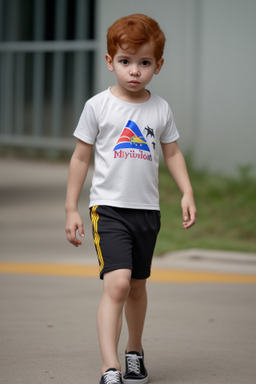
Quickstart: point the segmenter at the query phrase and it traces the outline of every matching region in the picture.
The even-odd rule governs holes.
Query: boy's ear
[[[110,72],[111,70],[111,72],[114,71],[113,65],[113,61],[111,56],[108,54],[105,55],[105,61],[106,59],[107,66]]]
[[[158,74],[160,71],[164,63],[164,58],[162,58],[158,60],[156,64],[156,68],[154,74]]]

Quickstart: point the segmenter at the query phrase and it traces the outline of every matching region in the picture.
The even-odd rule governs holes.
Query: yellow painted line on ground
[[[185,270],[180,270],[158,269],[153,269],[150,281],[160,282],[175,283],[220,283],[249,284],[256,284],[256,275],[238,274],[229,273],[213,272],[207,271]]]
[[[256,275],[226,273],[188,270],[157,269],[156,269],[154,267],[149,281],[155,282],[176,283],[223,283],[246,284],[256,284]],[[57,276],[78,277],[85,277],[98,278],[99,273],[98,271],[98,267],[94,265],[78,265],[68,264],[46,263],[18,263],[0,262],[0,274],[16,274],[39,275]]]
[[[41,275],[52,275],[56,276],[79,277],[96,277],[100,274],[98,273],[99,267],[92,265],[77,265],[69,264],[47,263],[8,263],[2,262],[4,263],[0,263],[0,273],[9,274],[18,274]]]

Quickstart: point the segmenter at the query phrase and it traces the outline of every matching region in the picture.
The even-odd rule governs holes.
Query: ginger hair
[[[110,26],[107,33],[107,49],[108,53],[113,59],[117,51],[118,47],[124,50],[131,49],[136,52],[139,47],[146,43],[153,41],[155,45],[154,54],[156,61],[160,60],[163,54],[165,43],[165,36],[163,32],[156,21],[150,17],[142,14],[134,14],[132,15],[123,17],[119,19]]]

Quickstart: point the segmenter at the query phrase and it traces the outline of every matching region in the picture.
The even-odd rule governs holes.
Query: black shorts
[[[103,279],[104,273],[119,269],[128,269],[132,270],[132,278],[139,279],[147,279],[150,275],[152,259],[158,233],[160,229],[160,212],[155,210],[148,210],[130,209],[105,206],[93,206],[90,210],[93,232],[94,242],[98,257],[100,272],[100,278]]]

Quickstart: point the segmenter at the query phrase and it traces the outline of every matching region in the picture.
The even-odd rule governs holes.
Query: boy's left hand
[[[194,200],[193,195],[187,195],[185,194],[182,199],[181,202],[182,211],[183,217],[183,228],[186,229],[190,228],[191,227],[195,224],[197,216],[197,212]]]

